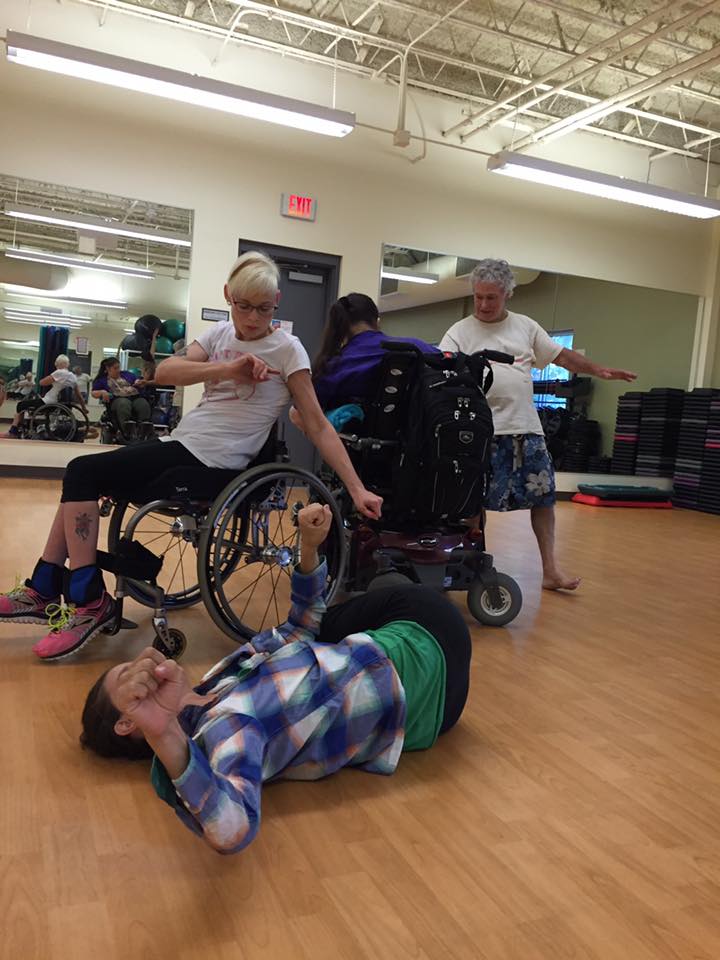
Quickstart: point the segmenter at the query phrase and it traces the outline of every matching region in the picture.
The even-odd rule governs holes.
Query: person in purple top
[[[401,340],[414,344],[424,352],[437,352],[436,348],[417,338],[388,336],[379,329],[379,311],[374,301],[364,294],[350,293],[336,301],[331,308],[323,336],[320,351],[313,364],[313,382],[321,407],[327,411],[355,401],[365,400],[373,396],[382,360],[387,354],[382,345],[383,341]]]
[[[137,377],[129,371],[121,371],[119,360],[115,356],[102,360],[98,373],[92,385],[92,396],[109,404],[110,412],[122,435],[127,439],[135,439],[138,432],[138,424],[143,424],[144,439],[150,438],[153,432],[151,407],[147,399],[140,394],[147,381]]]

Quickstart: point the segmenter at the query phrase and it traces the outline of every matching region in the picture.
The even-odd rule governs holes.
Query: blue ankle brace
[[[101,570],[94,564],[71,570],[66,595],[66,600],[79,606],[84,606],[97,600],[102,596],[105,588]]]
[[[43,598],[57,598],[62,594],[63,576],[63,572],[64,568],[52,563],[40,559],[36,564],[34,571],[29,582],[31,587],[39,593]]]

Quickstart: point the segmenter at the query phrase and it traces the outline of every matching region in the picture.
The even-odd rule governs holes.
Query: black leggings
[[[375,590],[328,609],[323,619],[318,639],[324,642],[336,643],[350,634],[380,627],[393,621],[408,620],[418,623],[432,634],[441,648],[446,662],[446,692],[444,713],[440,734],[450,729],[460,718],[468,695],[471,652],[471,640],[467,625],[457,608],[442,594],[424,586],[411,584],[404,586],[391,586]]]
[[[63,480],[62,502],[79,502],[97,500],[102,496],[112,496],[116,498],[143,501],[171,498],[177,489],[185,488],[197,499],[213,499],[240,471],[211,468],[203,464],[178,441],[150,441],[116,449],[111,452],[87,455],[73,459],[68,465]]]

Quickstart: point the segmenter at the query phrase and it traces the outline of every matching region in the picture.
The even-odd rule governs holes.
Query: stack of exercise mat
[[[710,402],[698,496],[698,509],[720,515],[720,390],[715,390]]]
[[[685,394],[673,480],[674,491],[673,500],[674,505],[698,510],[701,481],[706,452],[706,441],[712,400],[720,400],[720,391],[709,388],[697,388]]]
[[[685,391],[674,388],[654,388],[648,392],[643,393],[641,404],[641,413],[636,462],[635,475],[673,477]]]
[[[631,391],[619,396],[614,438],[611,470],[613,474],[634,475],[635,471],[643,392]]]

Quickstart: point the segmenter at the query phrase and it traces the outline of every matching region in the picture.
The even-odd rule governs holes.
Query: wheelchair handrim
[[[329,505],[333,513],[328,560],[329,581],[327,599],[329,603],[340,584],[345,563],[346,546],[341,515],[327,487],[313,475],[298,468],[288,467],[268,471],[268,467],[258,467],[248,472],[244,477],[229,484],[213,506],[202,534],[198,556],[198,574],[201,592],[207,609],[215,623],[235,641],[249,639],[263,628],[283,621],[287,614],[286,606],[278,603],[276,596],[278,584],[283,583],[286,575],[289,583],[291,569],[286,552],[270,559],[267,552],[287,548],[298,532],[283,526],[282,517],[277,521],[276,530],[283,534],[280,545],[275,543],[276,536],[249,549],[247,539],[254,535],[252,526],[259,519],[250,517],[253,493],[286,481],[290,491],[304,489],[308,491],[308,502],[312,496]],[[244,539],[239,548],[241,556],[253,556],[246,564],[262,563],[267,569],[261,571],[254,582],[231,595],[237,584],[231,585],[231,576],[218,583],[218,564],[221,556],[215,548],[217,542],[227,547],[226,535],[230,518],[242,516]],[[244,618],[254,595],[254,587],[264,576],[269,576],[273,588],[260,620],[254,616],[252,625]],[[243,611],[239,616],[231,604],[248,590],[251,596],[242,599]],[[289,493],[282,512],[291,512],[290,500],[294,498]],[[245,514],[243,504],[248,504]]]

